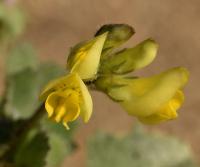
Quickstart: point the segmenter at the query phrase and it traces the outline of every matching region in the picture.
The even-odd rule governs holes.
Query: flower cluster
[[[99,65],[101,53],[107,34],[107,33],[99,36],[89,41],[84,42],[75,46],[72,50],[68,58],[67,67],[69,69],[70,73],[65,76],[52,81],[45,87],[40,96],[41,100],[45,101],[45,107],[48,114],[49,118],[57,122],[62,122],[65,127],[69,130],[68,122],[71,122],[77,119],[79,115],[83,118],[84,122],[86,122],[89,120],[92,113],[92,99],[88,90],[82,79],[86,80],[93,79],[96,77],[97,70]]]
[[[92,112],[92,100],[87,88],[84,83],[89,81],[95,85],[97,90],[103,91],[105,93],[112,99],[120,104],[124,108],[127,113],[136,117],[142,122],[148,124],[154,124],[173,119],[177,117],[177,109],[179,109],[185,99],[182,90],[188,79],[188,72],[185,68],[179,67],[173,68],[154,76],[143,78],[134,77],[129,75],[129,73],[135,70],[143,68],[151,63],[157,55],[158,45],[154,40],[148,39],[131,48],[123,49],[117,52],[114,52],[115,49],[129,39],[134,33],[133,28],[127,25],[121,24],[105,25],[98,30],[94,39],[80,43],[73,47],[68,57],[67,68],[69,72],[66,76],[56,79],[48,84],[41,94],[40,98],[45,101],[45,107],[50,118],[55,121],[58,122],[62,121],[65,127],[69,128],[67,123],[75,120],[80,115],[86,123],[89,119]]]

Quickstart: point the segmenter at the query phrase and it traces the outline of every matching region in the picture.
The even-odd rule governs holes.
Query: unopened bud
[[[127,41],[135,32],[133,28],[130,26],[126,24],[106,24],[108,25],[104,25],[96,32],[95,36],[101,35],[102,34],[106,32],[108,32],[108,35],[104,45],[104,50],[116,47]]]
[[[134,70],[143,68],[144,67],[150,64],[154,59],[156,55],[158,48],[158,44],[154,41],[152,39],[148,39],[144,41],[132,48],[125,49],[119,52],[114,54],[107,59],[107,60],[103,62],[100,68],[101,73],[110,73],[121,74],[128,73]]]

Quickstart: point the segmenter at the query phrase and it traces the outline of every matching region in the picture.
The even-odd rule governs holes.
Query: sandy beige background
[[[162,131],[168,134],[172,134],[176,135],[190,143],[197,159],[200,159],[200,93],[199,89],[200,85],[199,71],[200,61],[200,1],[196,0],[105,0],[19,0],[29,15],[27,31],[22,39],[31,41],[38,51],[42,62],[43,61],[51,59],[63,65],[65,64],[68,48],[80,41],[91,38],[94,33],[102,24],[111,23],[126,23],[131,25],[136,29],[136,34],[127,44],[127,46],[132,46],[141,41],[149,37],[153,38],[159,43],[160,47],[158,55],[156,59],[151,65],[138,73],[142,75],[149,75],[154,74],[175,66],[183,66],[188,68],[191,74],[189,83],[185,90],[186,94],[186,102],[180,111],[180,115],[177,120],[153,127],[148,128]],[[64,166],[83,167],[85,157],[84,150],[84,143],[87,137],[96,129],[102,129],[109,132],[124,134],[130,130],[135,122],[134,118],[128,116],[125,112],[103,95],[100,93],[93,92],[95,110],[91,120],[88,124],[82,125],[77,134],[76,139],[81,148],[71,157],[66,159]]]

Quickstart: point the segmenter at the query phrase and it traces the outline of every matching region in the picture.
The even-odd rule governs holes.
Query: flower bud
[[[135,32],[133,28],[130,26],[126,24],[106,24],[108,25],[104,25],[96,32],[95,36],[101,35],[102,34],[106,32],[108,32],[108,36],[106,40],[103,48],[104,50],[116,47],[122,44],[128,40]]]
[[[140,69],[148,65],[153,61],[156,56],[156,55],[158,48],[158,44],[154,41],[152,39],[148,39],[144,41],[132,48],[125,49],[117,53],[115,53],[109,57],[106,61],[103,61],[100,68],[100,72],[103,73],[110,73],[121,74],[128,73],[134,70]]]

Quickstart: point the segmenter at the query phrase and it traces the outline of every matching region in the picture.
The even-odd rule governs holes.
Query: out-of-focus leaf
[[[175,138],[164,136],[157,134],[153,134],[145,132],[140,130],[136,130],[133,134],[123,138],[119,138],[106,134],[100,133],[95,136],[89,141],[88,146],[88,167],[132,167],[187,167],[196,167],[193,161],[191,153],[189,148],[186,144],[179,140]]]
[[[49,139],[50,150],[48,153],[46,160],[46,167],[54,167],[58,166],[63,162],[64,158],[70,154],[73,150],[75,146],[74,147],[73,138],[72,140],[76,127],[76,125],[74,124],[70,125],[70,130],[65,130],[67,129],[63,126],[55,123],[49,120],[47,120],[45,119],[42,123],[43,129],[47,132]]]
[[[58,136],[57,136],[54,134],[50,134],[49,136],[49,140],[50,150],[47,155],[46,160],[46,167],[54,167],[58,166],[63,162],[64,158],[68,155],[70,151],[67,149],[72,149],[68,146],[70,145],[63,139]]]
[[[14,75],[8,79],[7,97],[6,110],[6,114],[16,119],[22,118],[26,118],[30,117],[39,105],[38,98],[39,89],[38,78],[38,73],[29,69]]]
[[[22,118],[26,118],[30,116],[38,106],[37,103],[38,103],[37,98],[39,89],[38,78],[38,71],[37,73],[38,66],[38,62],[35,51],[34,50],[30,44],[21,44],[12,50],[10,55],[8,56],[7,61],[6,67],[7,67],[6,71],[7,75],[6,82],[6,89],[7,87],[6,94],[6,100],[5,109],[6,115],[10,116],[13,118],[17,119]]]
[[[64,75],[65,71],[65,69],[58,65],[54,63],[50,62],[45,62],[47,63],[42,63],[39,67],[38,72],[39,76],[39,80],[40,88],[43,88],[49,81],[54,79],[62,75]]]
[[[60,124],[56,123],[53,121],[52,121],[46,117],[41,123],[41,124],[43,128],[43,130],[47,131],[48,134],[51,133],[55,134],[61,138],[65,139],[64,140],[68,139],[68,141],[72,140],[73,138],[73,136],[77,128],[78,124],[77,122],[73,122],[69,123],[70,127],[70,130],[66,130],[66,128]]]
[[[7,59],[6,65],[6,69],[7,75],[13,75],[27,69],[31,69],[35,71],[38,67],[38,60],[36,55],[37,55],[35,51],[31,45],[26,43],[19,45],[11,51],[11,52]]]
[[[13,40],[16,36],[20,35],[23,31],[25,26],[25,18],[24,14],[20,8],[16,6],[13,5],[13,6],[6,5],[5,2],[0,2],[0,42],[9,40]]]
[[[37,133],[29,134],[26,139],[22,144],[21,146],[17,152],[14,159],[16,167],[43,167],[45,164],[45,158],[49,149],[48,143],[48,139],[46,135],[44,133],[40,132],[41,133]]]
[[[11,117],[15,119],[26,118],[30,117],[40,104],[38,97],[41,89],[48,81],[57,77],[64,73],[62,68],[56,64],[50,63],[46,63],[39,65],[36,55],[34,51],[30,45],[25,44],[15,48],[9,57],[7,61],[7,87],[6,104],[5,111],[6,115]]]
[[[56,76],[60,76],[63,71],[61,67],[57,65],[44,64],[39,67],[37,71],[34,71],[30,69],[24,70],[8,78],[7,98],[6,109],[6,114],[16,119],[23,118],[27,118],[31,116],[35,110],[39,107],[40,103],[38,99],[41,88],[50,80],[56,78]]]

